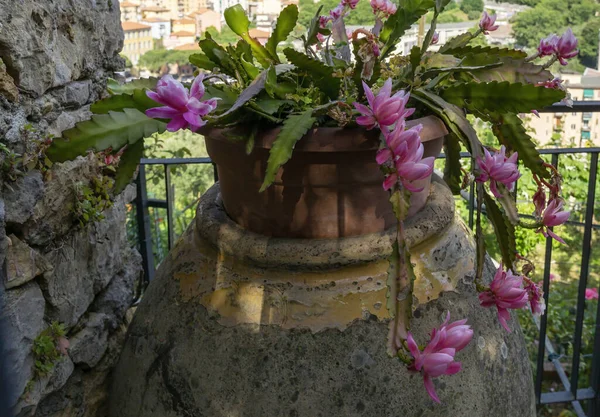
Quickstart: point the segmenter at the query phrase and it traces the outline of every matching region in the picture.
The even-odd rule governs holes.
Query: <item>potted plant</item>
[[[125,85],[109,82],[110,96],[92,105],[93,116],[57,138],[47,153],[54,162],[70,159],[91,149],[122,151],[116,181],[117,189],[128,183],[143,152],[142,139],[156,132],[190,129],[205,134],[208,151],[217,165],[223,202],[228,215],[243,227],[268,236],[299,238],[335,238],[372,233],[397,227],[388,276],[388,308],[392,318],[388,349],[411,369],[422,373],[429,395],[439,402],[430,378],[460,371],[460,363],[454,361],[455,354],[469,343],[473,334],[465,319],[436,328],[428,345],[420,349],[408,331],[413,309],[412,287],[415,279],[405,241],[403,222],[422,207],[428,196],[434,160],[443,146],[446,160],[444,180],[454,194],[474,182],[476,193],[476,285],[482,307],[497,307],[499,320],[507,330],[508,310],[528,306],[537,314],[545,308],[541,290],[528,276],[534,268],[515,251],[515,227],[533,228],[560,241],[552,229],[568,220],[560,194],[560,177],[556,168],[542,161],[519,116],[568,98],[560,83],[547,69],[552,63],[576,56],[577,42],[570,29],[560,37],[554,34],[541,41],[537,53],[529,57],[519,49],[473,46],[471,41],[497,28],[494,17],[484,13],[477,30],[454,37],[435,51],[431,49],[438,41],[435,22],[450,0],[411,0],[398,7],[388,0],[371,0],[374,16],[374,28],[347,32],[343,18],[355,8],[359,0],[345,0],[324,16],[320,8],[296,46],[281,47],[297,24],[298,10],[294,4],[283,9],[265,46],[249,35],[250,22],[240,5],[225,10],[226,23],[241,39],[234,45],[220,46],[207,33],[199,43],[202,52],[189,58],[201,71],[189,87],[170,78],[137,80]],[[518,177],[517,161],[532,172],[539,188],[534,198],[537,221],[528,223],[519,218],[511,192]],[[481,221],[483,205],[501,247],[502,263],[490,286],[481,281],[485,251]],[[431,25],[421,44],[412,48],[408,57],[395,52],[402,35],[429,10],[434,10]],[[490,123],[500,149],[484,148],[468,118],[467,112]],[[471,170],[461,168],[460,150],[470,152]]]

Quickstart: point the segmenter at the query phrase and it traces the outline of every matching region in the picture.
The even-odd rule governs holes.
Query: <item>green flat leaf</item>
[[[478,138],[476,133],[470,123],[466,118],[463,111],[458,107],[446,101],[436,94],[423,89],[415,89],[410,96],[419,101],[427,107],[436,115],[442,119],[450,131],[459,137],[463,142],[474,159],[481,158],[483,153],[481,143]]]
[[[216,64],[216,66],[220,68],[222,72],[235,78],[236,76],[236,67],[233,61],[225,49],[213,40],[209,32],[205,32],[205,36],[206,38],[199,41],[199,45],[205,55],[208,59]]]
[[[265,178],[260,191],[261,192],[268,188],[273,182],[277,173],[282,165],[283,165],[291,158],[293,150],[297,141],[301,139],[314,124],[316,120],[312,115],[313,109],[309,109],[298,115],[291,115],[285,121],[270,151],[266,171]]]
[[[527,113],[534,109],[544,108],[563,99],[566,94],[562,91],[528,84],[501,82],[480,83],[474,82],[454,84],[440,91],[440,96],[448,102],[467,109],[472,112],[478,114],[489,112],[500,112]]]
[[[224,16],[228,26],[239,36],[250,45],[255,57],[265,68],[273,64],[279,63],[279,60],[276,54],[271,54],[260,42],[249,35],[249,27],[250,23],[242,6],[238,4],[228,8],[224,11]]]
[[[269,99],[256,99],[256,105],[263,111],[269,114],[273,114],[277,112],[283,105],[287,104],[291,104],[294,102],[291,100]]]
[[[290,4],[282,10],[279,16],[275,27],[265,46],[266,49],[273,55],[277,55],[276,49],[279,43],[284,42],[295,27],[298,17],[298,8],[295,4]]]
[[[403,0],[399,6],[396,13],[388,18],[380,34],[380,40],[385,43],[382,50],[381,59],[385,58],[395,47],[398,41],[411,26],[417,22],[420,17],[426,14],[429,9],[435,6],[435,0]]]
[[[190,63],[194,65],[199,68],[205,69],[211,71],[219,66],[214,62],[208,58],[205,54],[201,53],[191,54],[189,58]]]
[[[107,82],[107,90],[110,94],[114,95],[123,94],[132,94],[135,90],[147,88],[146,89],[154,90],[159,79],[154,77],[149,78],[142,78],[133,80],[127,83],[121,84],[117,81],[113,79],[109,78]]]
[[[470,74],[480,82],[502,81],[506,81],[511,83],[536,84],[553,79],[552,73],[541,66],[528,62],[522,60],[509,57],[504,57],[500,59],[501,66],[477,68],[471,70]],[[466,59],[470,58],[469,55]]]
[[[416,71],[420,64],[421,60],[421,50],[417,45],[413,46],[410,52],[410,58],[411,68],[412,68],[411,72],[413,75],[418,71]]]
[[[234,104],[238,97],[236,93],[232,91],[225,86],[219,88],[213,85],[210,85],[205,87],[205,94],[201,100],[207,100],[213,98],[219,98],[216,111],[218,113],[225,111],[231,107]]]
[[[471,54],[488,56],[496,58],[501,57],[508,57],[516,59],[523,59],[527,57],[527,54],[523,51],[514,49],[490,46],[471,46],[466,44],[460,45],[463,41],[454,41],[458,46],[449,45],[446,49],[446,46],[459,37],[455,37],[449,42],[444,45],[440,50],[441,53],[448,53],[458,57],[464,57]],[[466,35],[467,34],[472,36],[469,32],[460,36]],[[465,40],[468,36],[464,36]]]
[[[516,257],[516,251],[515,228],[506,217],[494,199],[488,193],[484,191],[483,194],[486,210],[486,214],[491,223],[492,223],[502,256],[503,262],[505,267],[511,269]]]
[[[548,170],[543,166],[543,161],[532,139],[523,125],[523,121],[517,115],[509,113],[505,114],[499,114],[495,113],[487,116],[484,120],[492,122],[492,131],[501,144],[505,145],[508,149],[518,152],[519,158],[531,172],[543,178],[550,178]]]
[[[301,70],[307,73],[316,86],[331,99],[335,99],[339,96],[340,83],[340,79],[333,77],[333,67],[328,66],[319,61],[312,59],[305,55],[290,48],[285,48],[284,53],[289,61]]]
[[[239,96],[235,102],[226,112],[221,114],[216,118],[222,118],[232,113],[264,90],[269,70],[265,70],[259,74],[259,76],[253,80],[251,84],[239,94]],[[279,64],[274,67],[276,75],[289,71],[294,68],[293,65],[285,64]]]
[[[147,89],[135,89],[132,94],[123,94],[113,95],[92,104],[90,110],[95,114],[106,114],[110,111],[121,111],[126,108],[134,108],[139,110],[142,112],[150,108],[162,106],[160,104],[150,99],[146,94]]]
[[[444,180],[454,194],[456,195],[460,194],[462,181],[461,178],[461,172],[460,153],[461,149],[459,139],[454,133],[451,133],[446,136],[444,146],[445,159],[444,176]]]
[[[144,148],[144,140],[139,140],[133,144],[127,147],[123,153],[120,159],[116,172],[114,187],[115,194],[120,194],[131,181],[136,171],[140,161],[143,156]]]
[[[141,139],[149,136],[156,132],[163,133],[166,129],[166,124],[154,119],[149,118],[138,110],[127,108],[120,112],[110,112],[106,114],[94,115],[90,120],[77,123],[75,127],[64,132],[62,138],[55,138],[47,152],[48,158],[54,162],[63,162],[67,160],[71,160],[80,155],[84,155],[88,150],[92,149],[101,151],[108,148],[119,149],[126,145],[132,145]]]
[[[452,54],[454,50],[461,48],[466,47],[469,42],[473,39],[473,35],[469,31],[464,33],[456,36],[452,38],[442,46],[441,46],[438,53],[444,54],[448,54],[448,53]]]

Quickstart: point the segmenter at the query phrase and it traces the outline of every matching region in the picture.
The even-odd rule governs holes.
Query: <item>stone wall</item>
[[[13,392],[10,399],[17,416],[105,416],[108,375],[118,355],[124,334],[126,317],[132,301],[134,284],[140,273],[139,255],[129,247],[126,236],[126,204],[136,196],[132,185],[114,199],[114,205],[103,213],[104,219],[81,224],[74,213],[77,185],[89,183],[98,173],[98,156],[90,155],[48,169],[43,157],[44,141],[51,135],[56,135],[89,115],[88,105],[103,94],[107,77],[123,64],[117,53],[122,49],[123,37],[119,21],[119,5],[117,0],[0,0],[0,266],[0,286],[6,288],[1,316],[9,351],[4,354],[14,375]],[[33,342],[54,323],[63,324],[67,331],[66,337],[54,339],[59,353],[46,372],[34,372]]]

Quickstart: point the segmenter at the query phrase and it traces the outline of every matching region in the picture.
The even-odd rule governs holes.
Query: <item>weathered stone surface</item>
[[[0,94],[7,98],[9,100],[14,102],[18,100],[19,96],[17,87],[14,83],[14,79],[6,72],[6,67],[1,58],[0,61]]]
[[[34,415],[40,400],[44,398],[51,393],[61,389],[65,385],[75,368],[73,363],[68,357],[64,356],[58,360],[50,373],[46,376],[38,380],[33,380],[28,390],[21,398],[13,411],[17,417],[30,417]]]
[[[87,104],[90,96],[91,80],[87,80],[83,81],[76,81],[68,84],[59,90],[53,91],[52,95],[57,99],[58,103],[66,108],[73,107],[80,107]]]
[[[77,1],[61,0],[52,2],[0,0],[0,9],[4,17],[0,31],[0,54],[4,59],[8,72],[16,81],[20,88],[31,94],[41,95],[51,88],[64,85],[73,80],[77,80],[93,74],[95,69],[107,65],[106,59],[114,58],[122,46],[122,34],[119,23],[119,9],[117,1],[98,0],[94,1]]]
[[[125,314],[132,304],[134,295],[134,286],[140,275],[141,271],[141,255],[135,250],[130,250],[130,254],[127,259],[124,269],[115,276],[105,290],[99,293],[90,309],[90,311],[108,315],[109,325],[111,330],[115,330],[122,321]]]
[[[9,239],[10,245],[8,249],[7,260],[6,288],[13,288],[24,284],[46,271],[51,270],[52,266],[41,254],[13,235],[9,235]]]
[[[33,171],[20,178],[15,182],[5,186],[3,193],[5,202],[6,216],[7,223],[23,224],[33,215],[34,207],[44,194],[44,185],[40,171]]]
[[[108,334],[109,332],[107,327],[109,318],[106,314],[100,313],[90,313],[83,329],[70,338],[69,356],[75,364],[82,365],[87,369],[96,366],[105,353],[108,346]]]
[[[53,271],[46,272],[41,280],[42,288],[49,304],[48,317],[53,320],[57,320],[69,327],[74,326],[91,304],[96,294],[103,290],[116,275],[124,269],[129,251],[123,251],[128,246],[124,227],[126,215],[125,200],[132,195],[128,190],[119,196],[112,207],[104,213],[106,219],[90,224],[74,233],[57,248],[52,250],[45,255],[54,267]],[[62,215],[56,212],[56,216],[47,222],[58,227],[57,218]]]
[[[109,375],[119,356],[125,338],[127,326],[131,319],[127,320],[109,338],[105,355],[95,368],[89,371],[83,372],[78,367],[65,386],[60,390],[50,395],[40,402],[35,417],[106,417],[108,413],[108,388],[110,380]]]
[[[456,375],[434,379],[442,405],[434,404],[425,392],[421,375],[409,372],[400,361],[389,357],[386,350],[389,320],[386,303],[385,279],[387,264],[367,243],[362,246],[361,263],[337,263],[333,269],[321,266],[289,268],[287,255],[296,247],[296,257],[310,258],[311,249],[298,240],[272,239],[267,253],[258,252],[241,260],[221,248],[221,241],[209,239],[197,228],[206,218],[189,228],[163,263],[138,308],[113,378],[111,417],[153,417],[242,415],[246,417],[280,416],[343,417],[366,416],[513,416],[531,417],[535,415],[532,376],[523,338],[517,322],[511,319],[512,334],[503,331],[493,310],[480,308],[473,282],[474,243],[459,218],[442,225],[435,217],[412,220],[407,232],[412,234],[410,252],[416,264],[421,303],[416,310],[410,328],[419,344],[427,342],[431,329],[440,325],[445,311],[450,311],[454,319],[467,317],[474,330],[474,341],[457,355],[464,369]],[[220,209],[215,187],[207,192],[200,205],[204,216],[216,215]],[[443,198],[438,208],[453,211],[453,200],[449,192],[436,186],[434,192]],[[485,263],[484,278],[489,281],[495,271],[490,259]],[[332,256],[336,246],[350,248],[343,243],[331,245],[331,253],[320,253],[319,260]],[[234,227],[223,218],[222,228]],[[365,243],[373,241],[373,236],[365,236]],[[247,231],[250,242],[257,238]]]
[[[4,263],[8,247],[8,240],[6,235],[5,224],[5,209],[4,200],[0,197],[0,268]]]
[[[88,106],[74,111],[66,112],[61,112],[56,119],[52,122],[48,128],[48,133],[53,135],[57,137],[61,136],[62,132],[73,127],[77,123],[81,121],[89,119],[92,114]]]
[[[24,390],[32,375],[32,368],[33,362],[32,351],[33,341],[44,328],[44,312],[45,302],[39,286],[34,282],[30,282],[22,286],[7,291],[4,308],[0,317],[3,321],[3,327],[6,333],[7,349],[5,353],[10,368],[9,370],[16,379],[14,383],[14,397],[10,399],[11,404],[15,404],[17,400]]]

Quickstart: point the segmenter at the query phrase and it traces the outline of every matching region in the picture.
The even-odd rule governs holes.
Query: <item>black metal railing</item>
[[[582,254],[580,269],[573,339],[573,353],[570,376],[566,372],[554,347],[548,337],[548,312],[552,307],[549,303],[551,266],[553,249],[551,239],[546,237],[544,259],[543,290],[547,308],[540,318],[535,320],[539,330],[536,373],[534,382],[537,403],[541,405],[570,402],[577,417],[587,416],[580,402],[588,401],[587,417],[600,417],[600,301],[596,313],[594,344],[591,369],[590,387],[579,388],[579,375],[586,288],[588,283],[592,236],[592,230],[600,230],[600,225],[594,223],[594,208],[600,147],[589,148],[572,148],[540,149],[541,154],[550,156],[552,165],[558,166],[560,156],[569,154],[590,155],[590,165],[584,222],[570,220],[567,225],[583,227]],[[154,257],[152,248],[149,207],[167,209],[167,222],[168,244],[169,250],[175,241],[173,217],[174,213],[173,206],[174,196],[171,184],[171,166],[190,164],[213,164],[209,158],[174,158],[172,159],[142,159],[137,180],[137,197],[135,203],[139,246],[143,261],[144,276],[139,288],[143,289],[154,277]],[[166,200],[149,199],[146,187],[146,165],[162,165],[164,170],[165,192]],[[540,113],[578,112],[588,114],[600,111],[600,101],[581,101],[573,103],[572,107],[560,104],[541,110]],[[551,363],[554,367],[563,389],[552,392],[542,392],[542,384],[544,380],[544,367],[545,363]],[[474,188],[470,187],[469,192],[464,197],[468,204],[468,224],[473,227],[474,207]],[[469,158],[469,153],[462,153],[462,157]],[[215,168],[213,177],[218,180]],[[531,216],[521,215],[526,218]]]

